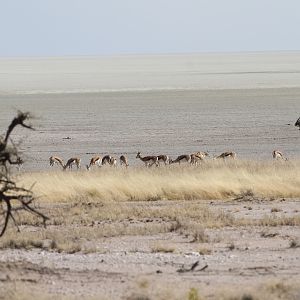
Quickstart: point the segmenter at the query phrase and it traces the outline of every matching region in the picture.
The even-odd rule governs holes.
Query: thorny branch
[[[25,128],[33,130],[32,126],[25,123],[30,118],[30,114],[28,112],[24,113],[19,111],[17,116],[13,119],[6,132],[3,141],[0,137],[0,237],[4,235],[10,218],[19,231],[19,229],[14,215],[19,211],[26,211],[41,218],[44,225],[48,218],[31,206],[32,203],[35,199],[33,195],[32,190],[17,186],[13,179],[11,179],[8,165],[14,165],[22,163],[23,161],[19,154],[16,146],[10,138],[10,136],[15,127],[19,125]]]

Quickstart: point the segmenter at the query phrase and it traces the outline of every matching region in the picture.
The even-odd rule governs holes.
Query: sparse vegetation
[[[107,274],[102,272],[102,266],[94,273],[89,273],[88,278],[96,276],[102,280],[113,280],[115,285],[121,288],[124,284],[117,281],[127,276],[126,269],[122,269],[120,277],[115,277],[114,270],[110,274],[112,258],[122,252],[121,261],[132,260],[136,259],[142,263],[143,267],[142,277],[133,274],[130,278],[136,286],[136,293],[128,288],[129,299],[138,299],[143,296],[152,299],[188,299],[193,296],[197,299],[206,299],[207,291],[203,292],[203,285],[195,287],[201,295],[191,292],[191,286],[186,284],[190,278],[202,273],[209,281],[216,268],[214,261],[219,261],[220,255],[235,256],[240,258],[246,242],[254,249],[252,242],[258,238],[279,236],[271,241],[287,244],[287,233],[291,234],[292,229],[295,233],[295,242],[297,227],[275,228],[268,227],[286,224],[297,226],[299,217],[296,213],[285,217],[271,216],[271,210],[272,204],[267,201],[260,203],[252,203],[256,212],[260,207],[269,214],[257,216],[253,215],[245,217],[233,217],[230,211],[234,211],[237,204],[233,201],[218,202],[218,205],[211,206],[209,201],[158,201],[154,202],[140,201],[97,201],[93,200],[80,203],[39,203],[39,209],[50,217],[49,226],[42,228],[30,214],[22,214],[19,219],[21,223],[22,234],[17,234],[12,226],[0,240],[0,249],[20,249],[30,250],[50,262],[49,256],[74,261],[78,258],[85,260],[86,253],[90,253],[92,258],[102,256],[97,263],[103,260],[103,270],[110,270]],[[245,299],[250,296],[253,300],[267,299],[298,299],[287,297],[294,292],[286,294],[282,291],[282,298],[276,295],[279,288],[274,287],[275,290],[248,288],[240,294],[235,290],[230,294],[211,292],[209,299]],[[234,267],[237,269],[229,272],[234,276],[246,270],[246,274],[252,274],[253,270],[244,266],[244,259]],[[165,286],[167,282],[174,280],[174,273],[181,274],[182,280],[185,284],[184,288],[173,286]],[[160,281],[168,293],[169,297],[161,297],[160,289],[155,290]],[[157,265],[148,269],[146,260],[150,257],[157,259]],[[234,251],[233,255],[223,250],[225,246]],[[288,200],[283,205],[297,204],[296,201]],[[192,265],[199,260],[199,266],[191,271]],[[128,239],[135,242],[123,246],[123,242]],[[58,274],[62,269],[58,266],[52,269]],[[259,272],[266,272],[265,269],[258,268],[257,276],[261,276]],[[64,272],[62,276],[54,275],[54,279],[66,277]],[[77,253],[74,257],[67,258],[69,253]],[[120,243],[117,249],[110,247],[116,243]],[[127,272],[132,272],[133,268],[131,264]],[[67,277],[74,271],[69,270]],[[256,260],[251,256],[251,263]],[[287,253],[293,251],[286,248]],[[0,282],[0,288],[5,284]],[[85,276],[85,271],[80,276]],[[240,237],[245,235],[241,241]],[[268,250],[264,248],[263,253]],[[201,269],[207,266],[206,270]],[[15,251],[5,251],[9,253]],[[78,278],[76,273],[74,278]]]
[[[138,285],[140,288],[145,289],[149,287],[149,281],[146,279],[141,279],[140,281],[139,279]]]
[[[225,291],[225,290],[215,297],[216,299],[229,300],[267,300],[272,299],[276,300],[287,299],[294,300],[298,299],[299,293],[299,288],[296,283],[288,282],[282,282],[277,280],[275,281],[270,281],[263,284],[254,288],[245,288],[245,291],[237,292],[239,291]]]
[[[288,217],[283,216],[279,216],[279,217],[272,215],[265,215],[264,217],[260,219],[254,220],[251,222],[249,224],[261,226],[299,226],[300,224],[300,217],[299,215],[291,216],[293,217],[286,216]]]
[[[193,233],[192,234],[193,240],[190,242],[194,242],[207,243],[209,242],[209,236],[205,233],[204,229],[200,227],[199,229],[195,229]]]
[[[188,293],[188,300],[199,300],[203,299],[199,297],[201,296],[198,295],[198,290],[194,288],[191,288]]]
[[[228,249],[231,251],[235,249],[235,245],[232,241],[228,246]]]
[[[299,248],[300,247],[300,243],[299,240],[293,239],[291,239],[289,244],[290,248]]]
[[[63,252],[71,254],[83,250],[82,245],[79,243],[71,239],[64,239],[59,237],[52,239],[43,239],[43,236],[38,233],[34,235],[30,233],[25,233],[21,236],[16,236],[8,232],[7,236],[4,236],[0,242],[0,249],[22,249],[29,250],[35,248],[44,249],[42,250],[57,252]],[[89,253],[92,250],[87,248],[83,251]]]
[[[173,253],[175,250],[175,248],[169,245],[166,245],[158,244],[152,247],[152,252],[155,253]]]
[[[271,212],[274,213],[282,211],[283,210],[277,207],[273,207],[272,209],[271,207]]]
[[[202,247],[202,248],[199,249],[199,254],[202,255],[208,255],[212,254],[212,250],[211,249]]]

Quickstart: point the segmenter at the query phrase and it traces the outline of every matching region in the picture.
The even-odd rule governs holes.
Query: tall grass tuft
[[[196,167],[186,166],[175,166],[144,168],[130,168],[126,169],[103,167],[90,172],[84,171],[66,171],[25,173],[19,177],[19,181],[26,186],[36,182],[33,190],[37,195],[50,202],[59,202],[79,200],[84,201],[90,201],[94,200],[101,201],[129,201],[133,200],[144,201],[165,199],[176,200],[203,199],[225,199],[237,197],[246,193],[260,197],[271,198],[286,197],[291,198],[300,197],[300,161],[291,162],[235,161],[222,162],[218,161],[210,161]]]

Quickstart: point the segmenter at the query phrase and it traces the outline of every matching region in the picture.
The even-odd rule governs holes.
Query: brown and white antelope
[[[191,155],[186,154],[184,155],[180,155],[174,160],[170,159],[170,164],[177,163],[186,162],[191,163]]]
[[[192,155],[191,153],[191,162],[190,160],[191,165],[198,165],[198,162],[203,161],[203,158],[201,156],[197,156],[197,155],[193,153]]]
[[[233,152],[228,152],[230,151],[226,152],[225,152],[216,157],[216,159],[221,159],[221,158],[225,160],[226,158],[230,158],[235,159],[236,157],[236,153],[232,151]]]
[[[117,160],[113,157],[110,155],[106,155],[102,158],[101,165],[104,165],[109,164],[111,166],[116,166],[117,162]]]
[[[192,153],[201,159],[203,159],[207,156],[209,156],[209,153],[207,152],[203,152],[199,151],[199,152]]]
[[[72,159],[71,157],[63,167],[63,170],[66,170],[67,168],[72,169],[72,166],[75,164],[77,167],[78,170],[80,167],[81,159],[76,157],[73,157]]]
[[[169,164],[170,158],[169,160],[169,156],[165,155],[159,155],[157,156],[158,160],[158,164],[160,165],[160,161],[164,163],[164,165],[165,165]]]
[[[111,157],[110,161],[109,162],[110,166],[112,166],[116,167],[117,165],[117,159],[115,157]]]
[[[60,158],[55,156],[51,156],[49,159],[49,162],[51,167],[55,165],[56,164],[61,165],[59,166],[64,167],[63,162],[64,161]]]
[[[110,164],[110,162],[112,158],[113,157],[109,155],[105,155],[102,159],[101,161],[101,165]]]
[[[154,163],[157,167],[158,165],[158,157],[156,156],[147,156],[143,157],[141,156],[141,152],[138,152],[136,158],[138,158],[143,162],[144,162],[146,167],[151,167]]]
[[[90,165],[86,165],[87,170],[90,170],[91,167],[96,165],[100,166],[101,164],[101,156],[94,156],[96,157],[92,157],[89,164]]]
[[[128,161],[125,155],[121,155],[120,158],[120,163],[121,167],[123,165],[125,165],[126,168],[129,166]]]
[[[272,155],[273,159],[277,160],[279,159],[283,160],[287,160],[287,158],[285,158],[282,152],[278,150],[274,150],[272,153]]]
[[[197,165],[199,161],[203,161],[207,155],[208,156],[210,155],[206,152],[195,152],[197,153],[192,153],[191,156],[191,164]]]

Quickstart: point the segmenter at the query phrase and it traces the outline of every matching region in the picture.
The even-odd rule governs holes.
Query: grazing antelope
[[[197,165],[199,161],[203,161],[206,156],[208,156],[210,155],[206,152],[195,152],[197,153],[192,153],[191,156],[191,164]]]
[[[89,165],[86,165],[87,170],[90,170],[91,167],[96,165],[100,166],[101,162],[101,157],[99,156],[94,156],[96,157],[92,157],[90,161]]]
[[[123,163],[126,167],[127,168],[129,166],[128,161],[126,157],[127,156],[121,155],[120,158],[120,164],[122,167]]]
[[[158,160],[158,164],[160,165],[159,162],[162,161],[165,165],[169,164],[170,158],[169,160],[169,156],[165,155],[159,155],[157,156]]]
[[[111,166],[116,166],[117,162],[117,160],[113,157],[109,155],[106,155],[102,158],[101,165],[109,164]]]
[[[108,164],[112,164],[110,163],[112,159],[112,156],[108,155],[106,155],[102,158],[101,165],[104,165],[108,163]]]
[[[191,154],[191,159],[190,163],[193,165],[198,165],[199,160],[200,161],[203,161],[203,158],[202,157],[195,154]]]
[[[60,167],[64,167],[63,162],[64,161],[60,158],[55,156],[51,156],[49,159],[49,162],[51,167],[55,165],[56,164],[58,164],[62,166]]]
[[[236,153],[234,152],[225,152],[216,157],[216,159],[220,159],[221,158],[225,160],[225,158],[230,158],[235,159],[236,157]]]
[[[81,159],[76,157],[74,158],[70,158],[67,162],[63,168],[63,170],[66,170],[67,168],[72,169],[73,164],[75,164],[79,170],[80,166]]]
[[[117,159],[113,157],[112,156],[109,162],[110,166],[112,166],[116,167],[117,163]]]
[[[287,158],[285,158],[282,152],[278,150],[274,150],[272,153],[273,159],[277,160],[278,159],[287,160]]]
[[[154,163],[157,167],[158,165],[158,157],[156,156],[147,156],[143,157],[141,156],[141,152],[138,152],[136,158],[138,158],[143,162],[144,162],[146,167],[151,167]]]
[[[174,160],[171,159],[170,162],[170,164],[177,163],[179,163],[180,165],[181,161],[189,162],[190,164],[191,160],[191,155],[181,155],[179,156]]]
[[[207,156],[209,156],[209,153],[208,152],[204,152],[198,151],[200,152],[192,153],[201,159],[203,159]]]

